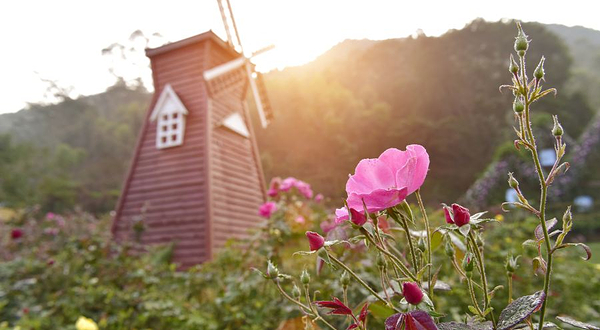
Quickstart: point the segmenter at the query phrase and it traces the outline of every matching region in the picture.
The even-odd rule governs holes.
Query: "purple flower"
[[[355,174],[351,175],[346,185],[346,191],[348,195],[347,203],[349,207],[358,211],[364,211],[363,202],[367,206],[368,212],[377,212],[397,205],[403,201],[405,197],[420,188],[427,174],[429,163],[429,157],[424,147],[417,145],[408,145],[405,152],[391,147],[375,159],[364,159],[360,161],[355,170]]]
[[[260,206],[259,211],[259,215],[265,218],[270,218],[272,214],[276,211],[277,211],[277,205],[275,202],[269,201]]]

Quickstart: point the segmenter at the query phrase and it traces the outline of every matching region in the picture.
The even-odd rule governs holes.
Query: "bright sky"
[[[182,39],[211,29],[224,38],[225,34],[216,0],[172,0],[166,1],[144,0],[57,0],[47,1],[22,0],[18,1],[3,1],[0,5],[0,29],[2,37],[0,55],[0,113],[19,111],[29,102],[43,101],[47,84],[41,82],[40,78],[55,80],[62,86],[74,86],[74,95],[87,95],[101,92],[115,82],[108,70],[112,62],[100,50],[116,42],[125,44],[133,31],[140,29],[147,35],[157,32],[163,36],[162,43]],[[344,39],[383,39],[405,37],[420,29],[430,36],[439,35],[452,28],[459,29],[477,17],[493,21],[503,18],[516,18],[525,21],[579,25],[600,30],[596,1],[487,1],[483,0],[455,1],[331,0],[230,0],[245,50],[253,51],[273,43],[277,47],[255,61],[263,71],[308,62]],[[129,77],[141,76],[147,80],[148,73],[139,48],[136,65],[121,66],[118,70]]]

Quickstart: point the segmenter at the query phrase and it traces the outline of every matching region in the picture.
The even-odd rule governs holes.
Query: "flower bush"
[[[541,88],[545,75],[543,56],[533,72],[533,79],[527,77],[525,59],[530,41],[518,23],[518,34],[513,45],[519,61],[510,56],[509,71],[512,76],[512,85],[501,86],[501,90],[508,89],[514,94],[513,108],[517,138],[514,142],[516,149],[524,149],[530,152],[539,183],[541,195],[538,208],[532,205],[521,190],[517,179],[509,172],[508,184],[518,196],[518,202],[504,203],[503,207],[524,209],[539,220],[533,238],[523,243],[535,247],[538,253],[532,260],[533,269],[544,277],[543,287],[513,300],[513,281],[518,265],[518,257],[507,255],[505,269],[508,292],[507,305],[495,310],[492,299],[503,286],[492,287],[491,276],[486,270],[484,229],[487,223],[498,222],[497,218],[484,218],[486,212],[470,213],[469,209],[456,203],[442,207],[446,223],[433,229],[419,191],[427,175],[429,164],[429,157],[424,147],[419,145],[406,146],[406,151],[387,149],[378,158],[361,160],[346,184],[347,199],[344,206],[336,211],[336,223],[349,222],[354,230],[352,238],[327,240],[314,231],[306,232],[310,251],[299,251],[294,254],[307,256],[316,255],[317,263],[328,265],[334,271],[341,271],[342,293],[343,301],[334,295],[330,300],[315,300],[316,291],[310,291],[310,278],[303,274],[300,279],[303,295],[293,276],[282,272],[270,261],[264,277],[274,282],[280,293],[304,314],[305,329],[310,329],[317,323],[334,330],[340,328],[323,316],[319,307],[331,310],[327,314],[346,315],[344,329],[367,329],[369,304],[389,310],[384,326],[386,330],[488,329],[507,330],[523,325],[532,328],[557,327],[554,323],[546,321],[554,256],[560,250],[574,246],[584,248],[586,260],[590,258],[590,249],[582,243],[569,243],[564,239],[574,226],[569,206],[562,217],[562,229],[553,230],[559,221],[555,218],[549,219],[546,213],[549,188],[556,178],[565,173],[570,165],[562,160],[567,146],[562,138],[564,131],[555,115],[551,133],[555,141],[556,162],[546,174],[542,168],[530,117],[532,103],[557,90]],[[443,237],[445,253],[457,275],[465,281],[470,301],[464,322],[439,322],[445,315],[437,305],[437,289],[446,290],[450,287],[439,279],[442,261],[433,259],[432,236],[439,232]],[[366,280],[343,258],[345,249],[349,249],[358,244],[364,245],[365,253],[373,252],[380,281],[374,283]],[[363,305],[350,303],[347,297],[350,278],[369,293],[358,317],[351,306]],[[561,315],[557,320],[572,326],[589,329],[594,327]],[[406,198],[413,193],[420,211],[421,225]],[[291,297],[280,285],[286,281],[294,282]],[[400,233],[406,243],[399,247],[400,238],[392,233]],[[462,255],[462,263],[457,262],[457,249]],[[379,225],[380,220],[387,222],[386,230]]]

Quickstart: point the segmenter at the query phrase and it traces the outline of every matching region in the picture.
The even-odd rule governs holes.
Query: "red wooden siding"
[[[205,70],[230,60],[238,56],[210,31],[203,34],[147,52],[151,59],[155,89],[155,96],[149,110],[119,202],[113,228],[114,237],[120,241],[133,239],[132,221],[140,215],[142,206],[147,205],[144,221],[146,228],[141,237],[141,243],[148,244],[175,242],[174,259],[184,268],[208,260],[216,248],[221,247],[226,239],[245,236],[249,228],[258,224],[257,209],[264,199],[264,185],[260,165],[257,161],[254,136],[248,139],[216,125],[233,111],[240,111],[245,118],[247,126],[251,128],[247,114],[244,110],[245,82],[232,91],[220,94],[217,98],[209,100],[202,74]],[[189,112],[186,119],[185,138],[182,146],[160,149],[156,149],[156,122],[149,122],[149,116],[159,95],[166,84],[170,84]]]

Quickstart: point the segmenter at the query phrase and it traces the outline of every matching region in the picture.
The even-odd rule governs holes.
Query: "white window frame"
[[[156,148],[161,149],[168,148],[182,145],[184,140],[185,129],[187,110],[172,88],[168,83],[164,88],[155,106],[151,115],[151,121],[157,121],[156,132]]]

